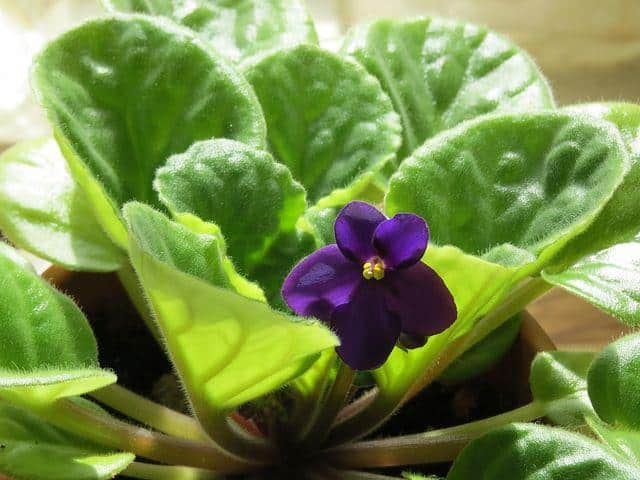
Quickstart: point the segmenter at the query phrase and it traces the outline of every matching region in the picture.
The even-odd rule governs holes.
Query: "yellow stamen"
[[[381,263],[378,263],[374,266],[373,271],[373,276],[376,280],[380,280],[384,278],[385,274],[385,272],[384,268]]]
[[[368,280],[370,280],[374,275],[371,262],[366,262],[363,266],[363,277]]]
[[[385,275],[385,268],[383,262],[379,258],[375,258],[363,264],[363,277],[368,280],[373,278],[377,280],[383,279]]]

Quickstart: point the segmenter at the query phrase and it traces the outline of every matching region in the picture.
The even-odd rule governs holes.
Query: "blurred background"
[[[640,0],[307,0],[324,47],[334,50],[339,48],[342,34],[353,24],[377,17],[404,17],[420,15],[448,16],[483,24],[509,37],[531,54],[549,79],[559,104],[564,105],[579,102],[607,100],[640,101]],[[98,0],[0,0],[0,149],[22,139],[46,134],[48,129],[31,95],[28,83],[29,66],[32,57],[47,40],[77,23],[102,12]],[[617,322],[578,299],[557,291],[552,291],[530,308],[558,346],[581,349],[599,348],[621,333]]]

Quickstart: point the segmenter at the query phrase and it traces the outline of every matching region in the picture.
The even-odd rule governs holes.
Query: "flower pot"
[[[55,265],[44,272],[43,277],[75,300],[87,316],[98,339],[101,366],[112,369],[117,373],[119,383],[132,390],[177,409],[185,407],[181,392],[172,373],[172,368],[163,351],[146,329],[115,274],[80,273],[67,271]],[[532,359],[539,352],[556,348],[533,316],[525,312],[519,337],[505,357],[487,372],[475,378],[453,385],[433,384],[401,409],[380,431],[381,436],[416,433],[429,428],[440,428],[488,417],[526,404],[531,398],[528,382],[529,370]],[[434,473],[440,473],[439,467],[435,466]],[[446,466],[442,466],[442,472],[446,472]]]

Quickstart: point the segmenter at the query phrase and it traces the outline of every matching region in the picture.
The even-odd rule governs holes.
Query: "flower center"
[[[363,277],[368,280],[372,279],[379,280],[383,279],[385,275],[385,267],[383,261],[378,257],[373,257],[363,265]]]

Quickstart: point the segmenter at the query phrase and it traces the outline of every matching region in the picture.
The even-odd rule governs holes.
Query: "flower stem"
[[[128,424],[96,410],[85,408],[68,399],[64,399],[37,410],[39,414],[53,425],[106,447],[133,453],[141,457],[167,464],[181,465],[212,470],[222,473],[242,473],[252,471],[263,465],[259,462],[253,462],[233,456],[219,449],[215,445],[172,437]]]
[[[197,469],[189,467],[175,466],[168,466],[134,462],[127,467],[121,474],[133,478],[147,480],[220,480],[223,478],[218,474],[210,470]]]
[[[370,405],[355,415],[336,426],[330,436],[330,442],[335,445],[361,438],[375,430],[381,425],[400,407],[432,382],[455,360],[507,320],[525,308],[527,304],[551,288],[549,284],[538,278],[531,278],[524,282],[513,290],[500,304],[477,322],[470,332],[450,342],[439,352],[431,363],[426,367],[422,376],[418,378],[403,392],[392,392],[388,393],[381,391]]]
[[[322,443],[326,438],[339,412],[346,402],[355,377],[355,373],[351,368],[338,358],[338,367],[335,379],[332,384],[323,401],[319,403],[319,408],[315,413],[311,421],[310,427],[302,442],[303,448],[307,449],[311,449]]]
[[[546,411],[545,404],[535,402],[505,413],[463,425],[407,436],[349,444],[333,448],[323,453],[323,458],[332,465],[342,468],[361,468],[388,467],[434,463],[453,460],[464,446],[473,439],[493,429],[515,422],[525,422],[534,420],[544,416]]]
[[[195,419],[147,399],[117,384],[113,384],[104,388],[91,392],[90,396],[107,406],[122,413],[128,417],[161,432],[181,438],[206,442],[211,441],[200,425]]]
[[[136,274],[131,264],[128,263],[116,272],[118,277],[126,292],[145,324],[158,342],[162,344],[162,335],[149,306],[140,285]]]

